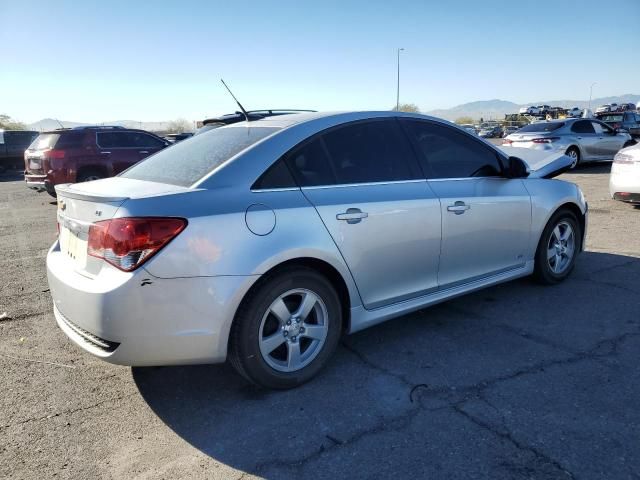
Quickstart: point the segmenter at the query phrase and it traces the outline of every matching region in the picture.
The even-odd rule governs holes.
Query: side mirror
[[[510,178],[526,178],[530,174],[527,164],[521,159],[517,157],[511,156],[508,158],[507,175]]]

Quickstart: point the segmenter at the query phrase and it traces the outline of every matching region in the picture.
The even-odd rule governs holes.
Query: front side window
[[[423,168],[430,178],[458,178],[500,176],[502,168],[498,159],[498,154],[482,144],[469,135],[446,126],[430,122],[416,121],[405,121],[422,155],[420,159],[423,164]]]
[[[575,133],[590,134],[596,133],[592,125],[592,122],[586,120],[582,120],[574,123],[571,128],[571,131]]]
[[[153,136],[143,132],[128,132],[133,137],[132,140],[135,146],[142,148],[160,148],[166,144],[163,141]]]
[[[97,143],[102,148],[133,148],[137,147],[134,136],[129,132],[107,131],[109,132],[97,132]]]

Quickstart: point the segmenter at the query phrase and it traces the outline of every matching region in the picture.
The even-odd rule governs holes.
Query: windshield
[[[606,122],[622,122],[623,120],[623,115],[621,114],[619,115],[607,115],[600,117],[600,120]]]
[[[564,126],[566,124],[563,122],[539,122],[541,123],[530,124],[523,127],[519,130],[519,133],[536,132],[551,132],[556,130]]]
[[[240,152],[280,129],[275,127],[261,127],[243,126],[237,127],[217,128],[185,140],[163,150],[138,163],[121,174],[122,177],[183,186],[190,186]]]

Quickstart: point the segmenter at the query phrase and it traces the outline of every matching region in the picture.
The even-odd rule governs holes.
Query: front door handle
[[[353,224],[361,222],[361,220],[368,217],[368,213],[364,212],[357,208],[348,208],[346,212],[337,214],[336,217],[337,220],[347,221],[348,224]]]
[[[111,152],[109,151],[102,151],[99,153],[106,155],[111,154]]]
[[[150,153],[147,151],[139,151],[139,153],[144,154]]]
[[[468,204],[467,206],[463,201],[457,201],[453,204],[455,205],[450,205],[447,207],[447,211],[454,213],[457,215],[460,215],[471,208]]]

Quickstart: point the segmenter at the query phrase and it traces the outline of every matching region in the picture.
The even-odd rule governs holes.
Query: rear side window
[[[83,132],[66,132],[68,133],[61,134],[55,144],[55,149],[70,148],[74,148],[82,145],[84,139],[85,133]]]
[[[332,130],[323,135],[324,141],[333,166],[338,184],[396,181],[415,179],[419,176],[412,171],[411,164],[415,162],[411,147],[398,122],[394,119],[388,120],[356,123]]]
[[[273,165],[256,181],[252,187],[252,189],[258,190],[265,189],[288,188],[297,187],[296,183],[283,159],[281,159]]]
[[[135,165],[121,174],[122,177],[185,186],[190,186],[237,154],[280,129],[276,127],[243,126],[219,128],[195,136],[186,142],[180,142],[151,156]]]
[[[414,179],[421,177],[412,150],[397,121],[393,119],[353,123],[333,129],[305,143],[287,155],[287,162],[300,186],[310,186],[398,181]]]
[[[582,120],[574,123],[571,128],[571,131],[575,133],[591,134],[595,133],[595,131],[593,127],[591,122],[586,120]]]
[[[434,123],[418,121],[405,121],[414,138],[418,148],[422,154],[421,160],[424,169],[430,178],[458,178],[500,176],[502,168],[498,159],[498,154],[469,135],[452,128]]]

